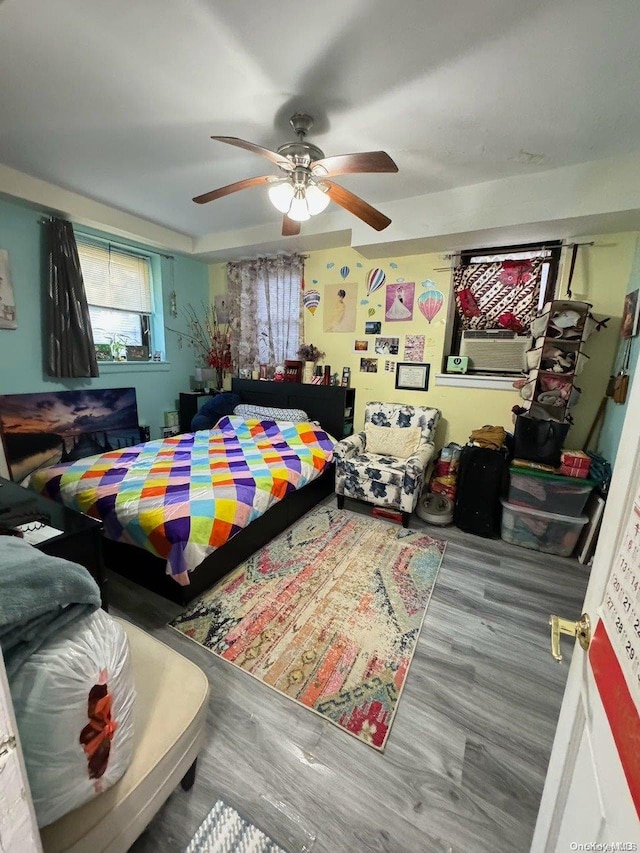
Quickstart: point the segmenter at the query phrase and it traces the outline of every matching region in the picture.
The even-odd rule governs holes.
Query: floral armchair
[[[365,430],[342,440],[333,448],[336,468],[336,490],[338,508],[344,507],[344,496],[365,501],[376,505],[394,508],[402,512],[402,524],[406,527],[422,490],[426,470],[434,452],[434,432],[440,417],[440,410],[432,408],[377,402],[368,402],[365,411]],[[418,427],[420,432],[418,447],[406,458],[384,454],[367,452],[367,426],[370,424],[376,427],[403,428]],[[390,432],[390,437],[398,432]]]

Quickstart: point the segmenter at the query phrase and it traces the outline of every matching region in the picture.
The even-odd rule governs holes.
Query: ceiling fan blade
[[[330,181],[326,181],[328,188],[327,192],[331,200],[359,218],[379,232],[391,224],[391,220],[378,210],[370,205],[362,199],[344,188]]]
[[[366,173],[398,172],[398,167],[389,155],[383,151],[367,152],[332,156],[311,163],[312,172],[319,177],[330,177],[343,174]]]
[[[274,176],[260,176],[238,181],[233,183],[219,188],[193,198],[193,201],[199,204],[203,204],[225,196],[241,190],[277,180]]]
[[[301,222],[291,219],[286,214],[283,219],[282,236],[295,236],[299,234],[301,229]]]
[[[212,136],[212,140],[220,141],[230,145],[244,149],[264,157],[284,169],[290,171],[294,168],[293,164],[286,158],[274,151],[270,150],[251,142],[236,137],[218,136]]]

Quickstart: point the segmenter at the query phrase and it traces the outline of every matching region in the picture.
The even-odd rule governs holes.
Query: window
[[[561,242],[533,244],[476,250],[467,250],[460,253],[460,260],[454,271],[453,288],[455,301],[449,354],[467,356],[469,360],[468,372],[508,374],[521,372],[523,352],[529,345],[530,323],[546,302],[554,298],[561,247]]]
[[[149,256],[109,244],[94,243],[80,238],[77,242],[95,344],[110,345],[115,342],[128,346],[141,346],[152,352],[151,323],[153,308],[151,261]]]

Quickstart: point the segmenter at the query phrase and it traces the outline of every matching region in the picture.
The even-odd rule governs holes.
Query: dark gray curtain
[[[95,377],[99,376],[85,290],[75,236],[70,222],[54,218],[47,225],[47,240],[49,264],[48,288],[46,298],[47,336],[45,344],[46,355],[45,364],[48,375],[58,377]]]

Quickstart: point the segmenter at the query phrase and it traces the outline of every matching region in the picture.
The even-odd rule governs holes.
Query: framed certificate
[[[430,364],[423,364],[408,362],[397,362],[396,368],[395,389],[419,390],[428,391],[428,385],[430,368]]]

